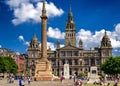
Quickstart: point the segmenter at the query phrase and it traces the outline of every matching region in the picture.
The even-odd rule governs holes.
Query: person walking
[[[28,79],[28,83],[29,85],[31,81],[31,77],[29,75]]]
[[[25,86],[25,82],[22,76],[21,76],[19,80],[19,86]]]
[[[63,83],[64,78],[65,79],[63,75],[61,77],[61,82]]]

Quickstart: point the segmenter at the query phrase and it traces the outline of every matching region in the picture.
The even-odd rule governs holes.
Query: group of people
[[[9,75],[8,77],[7,75],[7,83],[11,83],[9,84],[14,83],[14,76]]]

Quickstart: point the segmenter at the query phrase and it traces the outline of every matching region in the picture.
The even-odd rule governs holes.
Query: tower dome
[[[32,49],[36,49],[40,50],[39,44],[40,44],[37,38],[35,32],[34,35],[31,41],[30,40],[30,45],[28,49],[28,50]]]
[[[105,33],[102,39],[102,41],[110,41],[110,38],[108,36],[106,30]]]
[[[102,49],[104,46],[104,48],[107,47],[112,47],[110,39],[108,36],[106,30],[105,33],[102,39],[101,44]]]

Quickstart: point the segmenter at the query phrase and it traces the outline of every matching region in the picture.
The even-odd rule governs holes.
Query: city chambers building
[[[56,40],[56,50],[54,50],[54,51],[49,48],[47,51],[49,61],[50,59],[52,63],[52,71],[56,72],[59,77],[62,73],[63,75],[64,68],[64,64],[69,64],[69,73],[70,75],[77,74],[80,72],[86,73],[90,72],[90,68],[93,66],[96,66],[99,74],[101,72],[100,69],[100,64],[104,62],[106,58],[112,56],[112,47],[110,39],[105,31],[102,39],[101,40],[100,47],[88,50],[84,50],[83,47],[83,43],[82,39],[79,40],[79,44],[76,44],[76,27],[75,23],[73,19],[73,15],[71,9],[70,12],[68,14],[68,18],[65,29],[65,36],[64,40],[65,42],[64,47],[60,47],[60,41],[58,40]],[[31,76],[35,76],[36,60],[41,58],[41,53],[42,53],[40,48],[40,44],[36,36],[36,34],[35,33],[30,43],[30,46],[28,48],[27,68],[28,74]],[[79,47],[75,46],[78,45],[79,45]]]

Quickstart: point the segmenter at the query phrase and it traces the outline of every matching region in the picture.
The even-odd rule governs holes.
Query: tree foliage
[[[85,77],[85,73],[81,72],[79,72],[78,75],[78,77]]]
[[[104,61],[102,65],[101,63],[101,70],[105,71],[103,72],[110,75],[116,75],[120,74],[120,56],[118,57],[110,57],[105,60],[105,63]]]
[[[11,73],[16,74],[18,69],[18,67],[16,63],[13,58],[9,56],[5,56],[4,58],[4,56],[0,56],[0,73]]]
[[[58,74],[54,71],[52,71],[52,74],[55,76]]]

